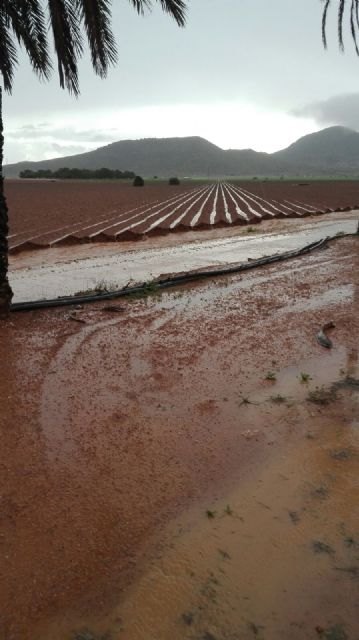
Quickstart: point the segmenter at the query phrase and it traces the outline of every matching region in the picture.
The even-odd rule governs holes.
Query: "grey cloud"
[[[75,129],[69,127],[65,128],[56,128],[47,123],[44,123],[38,126],[30,125],[25,125],[17,129],[13,129],[7,132],[7,137],[14,140],[18,139],[35,140],[51,139],[60,140],[66,140],[93,143],[99,142],[104,143],[113,141],[116,137],[115,131],[111,129],[107,131],[86,130],[78,131]]]
[[[51,150],[62,155],[70,155],[85,152],[89,150],[87,147],[79,145],[65,145],[54,143],[51,146]]]
[[[320,125],[340,125],[359,130],[359,93],[345,94],[334,96],[326,100],[316,102],[308,104],[301,108],[292,111],[291,114],[299,117],[308,117],[313,119]]]

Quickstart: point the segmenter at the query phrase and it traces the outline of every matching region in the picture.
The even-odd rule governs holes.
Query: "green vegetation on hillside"
[[[29,179],[85,179],[83,180],[99,179],[103,180],[110,179],[132,179],[136,176],[134,172],[128,171],[113,170],[106,168],[104,168],[93,170],[63,167],[54,171],[43,169],[33,171],[28,169],[20,172],[20,178]]]

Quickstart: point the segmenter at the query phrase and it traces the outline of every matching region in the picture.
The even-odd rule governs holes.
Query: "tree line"
[[[27,169],[20,172],[19,177],[25,179],[58,179],[62,180],[71,179],[91,180],[95,179],[102,180],[107,180],[119,179],[123,180],[130,179],[134,179],[136,174],[134,172],[126,170],[125,171],[113,170],[106,168],[102,168],[93,170],[85,169],[63,167],[54,171],[45,169],[42,169],[35,171]]]

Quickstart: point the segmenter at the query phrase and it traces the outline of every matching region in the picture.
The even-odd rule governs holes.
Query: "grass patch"
[[[276,381],[277,377],[274,371],[268,371],[265,377],[266,380],[272,381]]]
[[[359,548],[359,544],[354,537],[350,536],[346,536],[344,539],[344,545],[348,548]]]
[[[283,396],[279,394],[275,395],[272,395],[270,398],[271,402],[275,403],[276,404],[283,404],[285,403],[287,399]]]
[[[320,627],[316,627],[316,630],[319,636],[324,640],[349,640],[349,637],[344,629],[343,625],[339,624],[332,627],[326,629]]]
[[[311,378],[310,374],[303,372],[301,372],[300,375],[300,382],[304,384],[309,382],[309,381],[313,379]]]
[[[155,280],[151,280],[146,282],[140,287],[138,291],[128,293],[130,298],[131,299],[141,299],[152,296],[157,295],[162,295],[159,285]]]
[[[102,279],[91,288],[85,290],[81,290],[75,293],[73,297],[81,297],[99,295],[103,293],[108,293],[113,292],[118,290],[118,284],[114,282],[109,282],[104,279]]]
[[[327,499],[329,495],[329,491],[328,487],[322,485],[318,487],[315,487],[311,493],[311,495],[315,498],[317,498],[323,500]]]
[[[330,555],[334,555],[335,552],[333,548],[329,545],[321,541],[317,540],[313,541],[312,545],[313,551],[317,554],[322,554],[324,553]]]
[[[343,450],[338,450],[330,451],[330,456],[334,459],[340,461],[345,461],[350,459],[353,455],[352,451],[348,449],[341,449]]]

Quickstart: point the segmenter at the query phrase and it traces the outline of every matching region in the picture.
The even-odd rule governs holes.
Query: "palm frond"
[[[331,3],[331,0],[325,0],[324,9],[323,8],[322,19],[322,39],[324,47],[325,48],[327,48],[327,43],[326,28],[328,11]]]
[[[83,44],[80,27],[79,17],[74,4],[72,0],[48,0],[48,5],[50,18],[50,22],[53,34],[55,50],[58,64],[59,81],[62,88],[66,87],[69,91],[77,96],[79,95],[78,65],[78,60],[83,51]]]
[[[343,30],[343,20],[346,1],[347,0],[339,0],[338,11],[338,38],[339,46],[342,51],[344,51]]]
[[[145,9],[150,10],[152,5],[151,0],[130,0],[131,3],[139,15],[143,15],[145,11]]]
[[[14,73],[18,61],[15,38],[20,46],[24,47],[34,71],[42,78],[48,79],[52,68],[48,47],[49,38],[47,24],[47,19],[52,32],[60,84],[77,96],[79,92],[78,62],[83,53],[83,44],[82,27],[84,29],[90,50],[93,69],[101,78],[106,76],[110,65],[115,64],[117,60],[117,47],[111,27],[111,8],[112,0],[0,0],[0,73],[3,77],[4,89],[11,91]],[[143,14],[146,9],[150,10],[155,1],[160,3],[162,10],[173,17],[179,26],[184,26],[186,18],[186,8],[187,0],[128,0],[139,14]],[[352,14],[352,23],[359,22],[358,0],[351,0],[356,3],[357,12]],[[325,34],[325,19],[322,26]],[[326,0],[328,6],[331,0]]]
[[[114,37],[111,28],[111,17],[110,0],[76,0],[75,6],[80,18],[84,25],[90,49],[93,68],[100,77],[106,77],[109,66],[115,64],[117,60],[117,49]]]
[[[171,15],[175,20],[179,26],[184,26],[186,21],[186,4],[185,0],[157,0],[161,5],[163,11]],[[129,0],[139,14],[143,14],[145,9],[151,9],[152,5],[152,0]]]
[[[7,14],[8,23],[11,27],[20,45],[24,45],[26,51],[34,71],[41,77],[48,79],[51,71],[51,65],[48,51],[46,18],[43,9],[39,0],[17,0],[17,2],[7,0],[3,0],[3,4]]]
[[[8,17],[1,6],[0,11],[0,72],[3,78],[4,87],[7,92],[11,93],[12,89],[14,72],[18,61],[16,47],[10,32]]]
[[[350,12],[350,23],[351,33],[357,55],[359,55],[359,49],[357,41],[358,16],[357,12],[356,14],[355,2],[356,1],[352,0]]]
[[[349,23],[351,35],[357,55],[359,55],[359,46],[358,42],[359,36],[359,0],[337,0],[338,4],[337,15],[337,27],[338,41],[340,49],[344,52],[344,37],[343,35],[345,19],[345,12],[346,6],[350,4],[349,10],[350,14]],[[322,0],[324,5],[322,15],[322,38],[324,47],[327,48],[327,36],[326,31],[329,9],[333,1],[334,0]]]
[[[163,11],[170,14],[174,18],[178,25],[184,27],[186,20],[186,3],[182,0],[159,0],[161,4]]]

